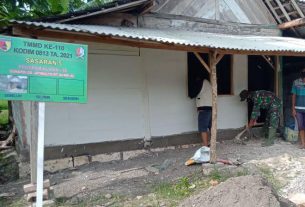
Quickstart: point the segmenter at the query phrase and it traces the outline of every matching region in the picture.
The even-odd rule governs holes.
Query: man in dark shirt
[[[280,116],[281,102],[281,100],[273,93],[269,91],[261,90],[250,92],[247,90],[243,90],[240,94],[241,101],[247,100],[249,103],[249,101],[253,103],[253,107],[249,124],[248,125],[249,129],[255,125],[256,121],[260,115],[260,110],[262,109],[266,109],[267,111],[267,116],[265,122],[265,129],[268,129],[267,133],[265,133],[265,138],[266,138],[262,145],[263,146],[269,146],[274,144],[274,140],[276,135],[276,129],[278,128]]]

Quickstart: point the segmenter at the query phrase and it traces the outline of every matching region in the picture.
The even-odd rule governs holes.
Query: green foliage
[[[155,190],[156,194],[163,198],[170,199],[179,199],[177,200],[187,197],[192,191],[193,190],[189,187],[191,186],[189,178],[185,177],[182,177],[178,182],[174,184],[168,183],[162,183],[155,187]]]
[[[49,4],[50,8],[52,14],[58,14],[67,13],[69,10],[69,0],[60,0],[62,1],[54,0],[47,0],[48,4]]]
[[[277,179],[271,169],[271,168],[266,165],[262,165],[257,168],[261,171],[262,177],[264,177],[273,187],[276,192],[279,193],[279,192],[284,186],[284,184]]]
[[[0,100],[0,110],[7,110],[8,108],[8,101],[4,100]]]
[[[8,124],[9,119],[8,116],[9,118],[8,110],[2,110],[0,114],[0,125],[4,125]]]
[[[27,206],[27,203],[23,198],[15,199],[8,200],[3,198],[0,198],[0,206],[3,207],[1,206],[6,207],[22,207]]]
[[[9,25],[9,20],[22,20],[33,19],[41,17],[44,17],[61,14],[64,14],[75,11],[85,9],[96,7],[103,5],[103,4],[115,1],[116,0],[92,0],[87,3],[83,0],[25,0],[0,0],[0,27]]]

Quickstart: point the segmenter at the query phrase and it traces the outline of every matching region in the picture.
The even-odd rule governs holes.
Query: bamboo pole
[[[210,163],[216,163],[217,159],[216,150],[217,127],[217,72],[216,68],[217,58],[217,53],[216,51],[212,51],[209,53],[210,59],[209,57],[210,63],[211,75],[210,75],[212,90],[212,120],[211,133],[210,150],[211,154]]]

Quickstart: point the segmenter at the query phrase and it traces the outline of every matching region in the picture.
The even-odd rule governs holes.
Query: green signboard
[[[87,103],[87,55],[88,50],[86,45],[64,43],[58,42],[37,40],[24,38],[20,38],[0,35],[0,99],[11,100],[22,100],[46,102],[64,102]]]

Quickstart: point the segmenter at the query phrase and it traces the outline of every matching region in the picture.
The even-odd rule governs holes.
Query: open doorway
[[[248,91],[265,90],[274,92],[275,87],[274,74],[274,70],[271,65],[272,63],[274,66],[275,60],[274,62],[274,57],[266,57],[266,60],[264,57],[260,56],[248,56]],[[261,115],[257,121],[258,122],[260,123],[265,121],[266,115],[266,110],[262,110]],[[250,119],[251,114],[253,106],[253,104],[252,103],[248,103],[248,119]]]
[[[293,128],[295,121],[293,117],[291,115],[291,104],[292,106],[291,92],[293,81],[300,77],[300,72],[304,67],[305,69],[305,58],[303,57],[293,57],[287,56],[289,57],[283,57],[283,105],[284,121],[284,125],[287,127]]]

